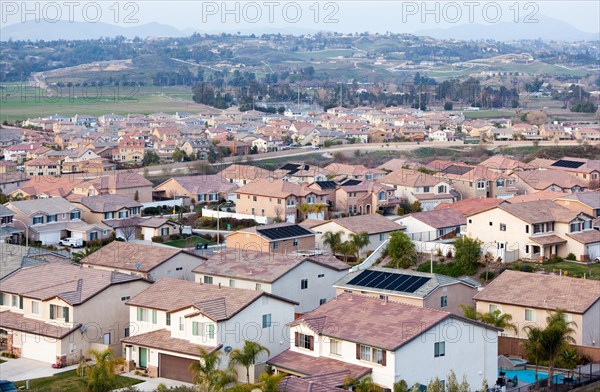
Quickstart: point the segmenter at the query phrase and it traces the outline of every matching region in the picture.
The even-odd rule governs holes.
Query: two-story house
[[[451,208],[439,209],[408,214],[393,220],[406,228],[405,232],[412,240],[419,241],[432,241],[457,237],[461,233],[461,227],[466,226],[466,216],[460,212]]]
[[[325,167],[325,170],[329,171],[332,175],[341,176],[351,179],[355,179],[363,181],[374,181],[384,177],[388,173],[384,170],[375,168],[375,169],[368,168],[363,165],[354,165],[339,163],[332,163]]]
[[[152,192],[153,184],[142,175],[134,172],[122,171],[115,171],[113,174],[105,175],[88,179],[78,184],[73,185],[73,195],[90,196],[94,196],[104,194],[115,194],[127,196],[141,203],[152,202]]]
[[[111,271],[115,271],[127,274],[138,275],[150,281],[155,281],[165,277],[190,281],[194,280],[193,269],[207,259],[181,249],[158,244],[128,243],[117,241],[113,241],[81,260],[83,267]]]
[[[89,223],[99,223],[105,221],[116,219],[126,219],[132,217],[140,216],[142,204],[127,196],[115,194],[105,194],[102,195],[86,197],[72,200],[72,203],[80,207],[82,214],[82,218]]]
[[[0,204],[0,243],[4,242],[13,243],[19,242],[20,237],[23,233],[23,230],[14,227],[14,221],[13,221],[15,214],[13,211],[7,208]]]
[[[554,200],[554,202],[574,211],[581,211],[595,218],[600,217],[600,191],[593,191],[589,192],[580,192],[561,195]]]
[[[467,226],[465,235],[482,240],[484,248],[489,247],[499,250],[517,252],[517,258],[538,260],[551,257],[555,255],[564,258],[572,253],[576,256],[577,260],[586,261],[597,252],[600,242],[600,232],[592,228],[592,217],[582,212],[571,210],[549,200],[541,200],[519,203],[503,203],[493,208],[467,216]]]
[[[270,252],[286,254],[295,252],[306,251],[312,251],[315,247],[315,233],[297,224],[287,222],[252,227],[239,230],[227,235],[225,239],[226,247],[235,249],[246,250],[252,250],[262,252]]]
[[[546,318],[550,313],[559,309],[565,311],[567,320],[574,322],[571,326],[574,330],[573,337],[576,345],[600,346],[600,281],[589,279],[580,279],[551,274],[545,275],[506,270],[491,282],[480,292],[474,296],[477,311],[484,313],[498,310],[502,313],[512,315],[512,321],[517,327],[516,331],[506,329],[503,334],[524,339],[527,337],[523,329],[526,325],[533,325],[542,328],[547,327]]]
[[[400,203],[400,199],[395,196],[395,190],[393,186],[385,185],[372,181],[362,181],[356,185],[354,182],[359,180],[350,180],[341,184],[335,191],[335,209],[352,215],[356,215],[369,214],[377,212],[385,213],[394,213]]]
[[[374,298],[368,296],[343,293],[327,303],[295,320],[290,326],[290,339],[293,343],[291,348],[267,361],[276,371],[303,377],[319,375],[330,380],[330,387],[341,387],[348,376],[358,379],[369,375],[377,385],[392,391],[394,383],[403,380],[410,386],[417,384],[425,385],[435,377],[444,381],[451,370],[466,377],[470,385],[481,385],[484,379],[493,380],[497,378],[497,367],[498,345],[496,339],[490,338],[499,331],[494,327],[442,311],[414,306],[390,300]]]
[[[231,183],[227,181],[218,173],[213,175],[203,175],[179,177],[174,177],[169,179],[155,187],[153,191],[156,195],[167,198],[181,198],[183,197],[191,199],[199,203],[217,202],[223,199],[228,200],[233,200],[237,185]]]
[[[548,190],[569,193],[581,192],[587,190],[588,183],[583,179],[561,170],[541,169],[521,172],[517,173],[515,184],[520,193],[525,194]]]
[[[195,268],[196,282],[239,288],[265,291],[297,302],[296,313],[302,313],[312,310],[335,295],[335,290],[331,285],[345,275],[350,268],[348,264],[342,262],[330,255],[314,255],[267,253],[241,249],[226,249],[210,257]]]
[[[240,187],[248,183],[263,179],[274,179],[274,172],[255,166],[249,165],[233,164],[222,170],[219,174],[225,181],[232,183]]]
[[[450,184],[442,178],[410,169],[401,169],[392,172],[379,180],[382,184],[396,187],[395,196],[409,203],[413,203],[419,201],[423,210],[430,210],[434,208],[442,202],[449,203],[453,202],[456,198],[450,193],[451,189]]]
[[[456,191],[460,193],[462,199],[482,197],[487,197],[503,199],[507,199],[517,194],[516,179],[512,174],[506,174],[498,170],[493,165],[488,166],[480,165],[473,167],[461,165],[453,165],[446,168],[437,174],[448,182]]]
[[[37,199],[8,202],[5,206],[15,213],[15,222],[26,231],[26,235],[31,239],[44,245],[51,244],[56,244],[65,237],[81,238],[84,242],[104,239],[109,237],[112,231],[109,227],[101,223],[87,223],[81,219],[81,208],[60,197],[54,197],[46,199]]]
[[[38,266],[20,269],[0,281],[0,326],[7,334],[7,351],[18,356],[45,362],[66,365],[76,364],[82,360],[90,348],[109,347],[121,352],[119,340],[135,330],[135,326],[130,324],[128,307],[124,303],[149,286],[149,282],[138,276],[84,268],[64,263],[46,263]]]
[[[147,369],[149,376],[167,378],[192,383],[193,375],[189,369],[191,364],[200,360],[200,347],[209,352],[221,351],[221,362],[219,367],[223,369],[229,365],[228,354],[234,349],[242,348],[245,340],[254,341],[268,348],[271,355],[277,355],[289,347],[289,342],[285,339],[284,328],[294,317],[294,302],[287,300],[264,291],[249,290],[216,285],[196,283],[165,278],[160,280],[127,302],[130,308],[130,319],[138,327],[122,340],[126,347],[125,356],[130,369],[139,368]],[[238,375],[239,381],[245,381],[245,370],[239,369]],[[263,363],[267,358],[267,354],[262,354],[256,363]],[[251,381],[255,380],[253,368],[251,375]]]

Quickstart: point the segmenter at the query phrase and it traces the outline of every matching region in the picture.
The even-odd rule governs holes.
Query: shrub
[[[458,239],[454,242],[455,252],[455,260],[456,262],[464,272],[465,275],[471,275],[477,271],[478,261],[481,255],[481,240],[470,238],[465,236]]]
[[[487,274],[487,280],[492,280],[495,276],[495,272],[491,271],[488,271]],[[482,280],[486,280],[486,271],[483,271],[483,272],[479,274],[479,279]]]
[[[563,262],[563,259],[561,257],[555,256],[549,259],[544,260],[542,264],[548,265],[549,264],[554,264],[558,263]]]
[[[153,241],[151,242],[155,242],[160,243],[164,242],[164,240],[162,236],[153,236],[151,240]]]
[[[576,255],[572,253],[569,253],[567,257],[565,258],[568,260],[574,261],[577,260]]]
[[[170,240],[177,240],[181,239],[182,236],[178,234],[171,234],[169,237]]]
[[[17,356],[15,354],[6,352],[2,352],[0,355],[0,356],[8,358],[17,358]]]
[[[451,257],[452,259],[453,255],[452,250],[448,250],[447,254],[446,252],[446,257],[450,259]]]
[[[528,272],[530,273],[534,271],[533,267],[530,265],[524,264],[526,265],[523,265],[519,266],[519,270],[522,272]]]

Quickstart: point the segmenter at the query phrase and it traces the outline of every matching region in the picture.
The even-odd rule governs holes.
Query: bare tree
[[[134,220],[130,218],[121,221],[121,226],[119,227],[119,231],[121,232],[123,239],[127,242],[131,240],[135,239],[136,235],[137,227]]]

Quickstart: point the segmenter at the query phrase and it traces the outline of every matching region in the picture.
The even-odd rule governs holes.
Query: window
[[[301,282],[301,289],[303,290],[308,288],[308,279],[302,279]]]
[[[434,345],[434,357],[440,357],[445,356],[445,342],[436,342]]]
[[[166,313],[166,325],[169,326],[171,325],[171,315],[170,313]]]
[[[204,276],[203,278],[203,282],[206,284],[213,284],[213,277],[211,276]]]
[[[424,193],[428,193],[430,192],[430,188],[429,186],[425,186],[423,189]]]
[[[129,327],[125,327],[124,330],[124,337],[129,337],[130,335],[130,329]]]
[[[12,295],[11,298],[11,306],[17,308],[19,304],[19,296],[17,295]]]
[[[486,188],[486,184],[485,180],[481,180],[477,181],[477,188],[478,190],[482,190]]]
[[[383,363],[383,350],[378,348],[373,348],[372,351],[372,362],[382,365]]]
[[[255,196],[252,197],[253,201],[257,201],[257,197]]]
[[[70,220],[76,220],[80,219],[81,212],[80,211],[70,212]]]
[[[240,198],[240,194],[237,194],[236,197],[239,201]]]
[[[490,304],[489,307],[489,312],[496,312],[494,311],[498,310],[498,306],[494,304]]]
[[[48,215],[47,218],[47,223],[56,222],[57,222],[58,216],[59,215],[56,214],[52,215]]]
[[[447,297],[448,296],[442,296],[440,300],[440,306],[442,307],[446,307],[448,306]]]
[[[36,224],[43,224],[43,219],[45,218],[41,217],[33,217],[33,222],[34,226]]]
[[[500,231],[506,231],[506,224],[500,223]]]
[[[472,219],[469,219],[468,222],[470,224],[472,224]]]
[[[179,317],[179,331],[184,331],[185,328],[184,319],[183,317]]]
[[[445,185],[441,185],[439,186],[438,187],[438,193],[441,194],[447,193],[447,187]]]
[[[192,324],[192,335],[195,336],[200,336],[200,334],[201,334],[199,330],[201,329],[199,323],[195,321],[193,321]]]
[[[337,340],[334,339],[330,339],[330,354],[337,355],[341,355],[341,342]]]
[[[271,326],[271,314],[266,314],[262,315],[262,328],[270,328]]]
[[[370,346],[360,345],[360,355],[359,359],[365,361],[371,361],[371,348]]]
[[[503,188],[505,184],[505,180],[503,179],[498,179],[496,182],[496,187],[499,188]]]
[[[235,280],[231,279],[229,281],[229,287],[235,288]]]
[[[525,225],[525,232],[528,233],[529,233],[529,225]]]
[[[528,321],[534,321],[534,311],[531,309],[525,309],[525,320]]]
[[[272,244],[273,251],[274,250],[279,248],[279,244],[278,241],[274,241]]]
[[[214,339],[215,335],[215,325],[211,323],[212,324],[207,324],[207,337],[210,339]]]
[[[299,243],[298,240],[299,239],[293,239],[293,246],[296,247],[297,247]]]
[[[380,201],[384,201],[386,199],[386,195],[385,192],[379,192],[378,196],[378,200]]]
[[[385,239],[385,235],[382,233],[379,234],[379,239],[380,241],[384,241]]]
[[[169,235],[169,229],[168,227],[166,228],[161,228],[161,236],[164,236]]]
[[[326,303],[327,301],[327,299],[325,298],[321,298],[319,301],[319,305],[322,305]]]
[[[281,199],[277,199],[277,204],[280,205],[281,205]]]
[[[118,216],[119,219],[127,218],[129,214],[129,211],[119,211]]]
[[[260,283],[256,283],[255,286],[255,290],[257,291],[261,291],[262,289],[262,285]]]
[[[40,302],[36,301],[32,301],[31,304],[31,312],[34,314],[39,315],[41,314],[40,309]]]
[[[123,296],[122,298],[121,296],[121,301],[126,301],[130,299],[130,296]]]
[[[114,219],[114,212],[105,212],[104,215],[104,219]]]
[[[542,232],[542,225],[540,224],[534,224],[533,227],[533,232],[534,234]]]
[[[217,201],[218,199],[218,194],[209,194],[209,201]]]
[[[493,222],[490,221],[489,224],[489,226],[493,226]]]
[[[152,324],[157,324],[157,310],[152,310]]]

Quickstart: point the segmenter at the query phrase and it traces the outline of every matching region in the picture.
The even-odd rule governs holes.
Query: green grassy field
[[[511,111],[507,111],[485,110],[480,110],[478,111],[467,111],[463,112],[466,119],[486,119],[490,118],[511,117],[515,114]]]
[[[75,370],[63,372],[50,377],[46,377],[30,380],[30,390],[34,391],[55,392],[85,392],[85,387],[82,379],[77,375]],[[117,388],[123,388],[141,383],[144,381],[128,377],[117,375]],[[16,388],[25,387],[25,381],[15,382]]]
[[[188,238],[165,242],[165,245],[167,245],[179,248],[195,247],[198,244],[204,245],[205,244],[212,245],[213,243],[201,237],[193,236]]]
[[[585,274],[587,278],[598,280],[600,280],[600,263],[596,263],[589,265],[585,265],[567,261],[556,263],[543,265],[536,263],[517,263],[520,265],[531,265],[535,269],[540,269],[551,272],[558,273],[561,271],[564,275],[574,277],[582,278]],[[589,274],[591,269],[591,275]]]

